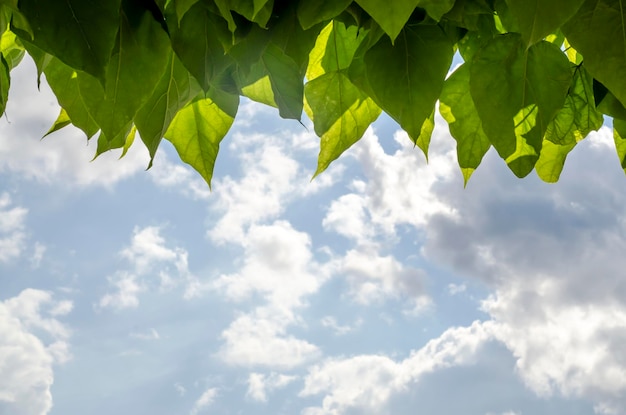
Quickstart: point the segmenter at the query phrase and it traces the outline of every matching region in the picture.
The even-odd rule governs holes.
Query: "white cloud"
[[[54,96],[43,78],[41,85],[41,92],[37,90],[36,71],[31,59],[27,55],[22,63],[11,73],[12,83],[21,88],[11,88],[6,113],[7,121],[3,120],[0,125],[0,170],[18,173],[24,177],[37,180],[41,182],[84,187],[102,186],[109,187],[145,169],[149,160],[146,149],[136,143],[122,160],[118,160],[120,151],[107,152],[91,163],[96,149],[96,137],[88,145],[83,133],[70,126],[59,131],[41,141],[42,137],[58,116],[59,109]]]
[[[246,395],[253,400],[260,402],[267,402],[268,398],[267,395],[275,390],[282,388],[295,381],[297,377],[292,375],[288,375],[272,372],[269,374],[265,374],[254,372],[249,374],[248,381],[248,389]]]
[[[285,311],[271,308],[259,307],[252,312],[238,316],[221,335],[225,342],[219,352],[219,357],[228,364],[250,367],[266,367],[276,369],[290,369],[301,365],[317,358],[321,355],[319,348],[305,340],[299,339],[287,333],[287,327],[294,323],[295,317],[291,314],[280,314]]]
[[[453,296],[464,292],[467,290],[467,285],[463,283],[464,284],[457,284],[451,283],[447,286],[449,294]]]
[[[363,323],[363,319],[357,319],[353,325],[340,325],[337,321],[335,317],[331,316],[325,316],[321,319],[321,323],[323,327],[330,328],[335,334],[340,335],[344,335],[354,331],[358,329]]]
[[[128,261],[130,269],[118,271],[107,278],[109,282],[116,290],[112,293],[108,293],[101,297],[98,306],[102,308],[112,307],[117,309],[132,308],[139,306],[139,294],[154,287],[160,290],[168,290],[181,283],[192,285],[197,284],[197,279],[188,269],[188,252],[182,248],[177,247],[173,248],[168,247],[165,239],[161,235],[161,227],[149,226],[144,228],[135,228],[130,246],[121,250],[120,255]]]
[[[22,207],[11,207],[12,203],[10,195],[7,192],[0,194],[0,262],[6,262],[12,259],[19,257],[23,251],[26,239],[26,235],[24,231],[24,223],[28,210]]]
[[[32,256],[30,259],[31,264],[33,268],[38,268],[40,265],[45,253],[47,249],[47,247],[41,243],[40,242],[36,242],[34,247]]]
[[[218,388],[208,388],[196,401],[191,411],[190,410],[190,415],[195,415],[206,412],[206,409],[213,404],[218,395]]]
[[[181,192],[182,194],[195,200],[204,200],[209,199],[211,193],[207,183],[203,180],[199,174],[183,164],[179,161],[171,161],[165,152],[161,149],[157,154],[154,161],[153,166],[148,172],[148,174],[155,184],[162,187],[173,188]],[[167,144],[161,144],[162,147]]]
[[[130,334],[130,337],[142,340],[156,340],[160,339],[160,336],[157,330],[153,328],[152,328],[145,332],[134,332]]]
[[[263,366],[289,368],[299,365],[318,356],[320,352],[315,345],[287,334],[287,327],[299,323],[296,311],[306,305],[304,299],[318,291],[321,286],[329,277],[329,270],[315,262],[310,249],[311,242],[308,234],[295,230],[288,222],[278,221],[270,225],[254,225],[249,228],[243,243],[244,248],[243,265],[237,274],[221,275],[214,283],[213,288],[222,292],[233,301],[242,301],[258,295],[265,300],[264,304],[237,318],[222,334],[225,344],[220,351],[220,356],[226,361],[232,364],[251,366],[259,365]]]
[[[346,358],[332,358],[310,368],[299,396],[305,397],[324,394],[321,407],[311,407],[304,410],[303,415],[339,415],[347,413],[351,409],[355,409],[364,414],[378,414],[393,395],[404,392],[411,383],[419,382],[423,376],[439,369],[472,363],[481,347],[492,338],[490,324],[475,322],[470,327],[450,328],[439,337],[430,341],[422,348],[413,352],[404,360],[396,361],[385,355],[362,355]]]
[[[54,317],[71,311],[71,303],[55,301],[50,293],[32,289],[28,289],[21,292],[18,296],[10,298],[0,303],[0,373],[0,412],[18,415],[46,415],[52,407],[52,397],[50,389],[54,378],[54,365],[66,362],[70,357],[68,340],[70,335],[69,329]]]
[[[425,285],[426,281],[426,276],[424,272],[418,269],[408,268],[391,256],[380,256],[376,249],[362,247],[358,250],[350,250],[341,261],[340,271],[346,278],[351,288],[351,294],[358,303],[367,304],[374,302],[380,302],[390,298],[406,300],[411,304],[411,309],[418,313],[432,302],[426,293]]]

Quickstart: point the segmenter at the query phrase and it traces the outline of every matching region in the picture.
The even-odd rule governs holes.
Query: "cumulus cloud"
[[[423,254],[432,261],[449,266],[458,273],[480,280],[494,292],[483,304],[483,310],[488,313],[494,326],[494,336],[509,348],[516,359],[518,374],[531,389],[541,396],[559,394],[573,398],[584,398],[594,402],[598,413],[621,414],[626,406],[626,355],[622,352],[626,329],[626,284],[623,278],[626,227],[624,181],[619,163],[606,162],[615,158],[610,129],[604,127],[593,134],[572,153],[558,184],[548,186],[531,177],[522,183],[513,177],[493,154],[486,158],[483,169],[490,172],[488,176],[475,177],[463,193],[455,191],[450,184],[443,183],[434,189],[436,196],[454,211],[455,215],[437,214],[432,216],[425,227],[426,239]]]
[[[16,206],[12,206],[12,201],[10,195],[5,192],[0,195],[0,263],[9,261],[20,256],[25,246],[26,240],[26,234],[24,230],[25,221],[28,210],[22,207]]]
[[[193,407],[191,411],[190,410],[190,415],[197,415],[201,413],[205,413],[207,408],[209,408],[214,402],[218,395],[219,390],[216,388],[208,388],[195,402]]]
[[[164,238],[161,234],[161,227],[149,226],[144,228],[135,228],[130,246],[121,250],[120,255],[128,261],[131,269],[121,270],[107,278],[110,284],[115,288],[114,292],[105,294],[98,303],[98,307],[120,309],[137,307],[139,303],[139,294],[151,288],[166,290],[170,289],[182,282],[192,284],[196,282],[196,277],[191,274],[188,267],[188,252],[182,248],[177,247],[173,248],[168,247]]]
[[[323,395],[321,406],[308,408],[303,411],[303,415],[342,415],[353,409],[364,414],[378,414],[394,395],[405,392],[410,385],[420,381],[423,376],[436,370],[473,363],[477,353],[485,343],[491,339],[490,325],[476,322],[469,327],[453,328],[447,330],[439,337],[430,341],[422,348],[413,352],[405,359],[398,361],[384,355],[361,355],[345,358],[332,358],[310,368],[304,380],[304,386],[300,393],[302,397],[317,395]]]
[[[274,372],[267,374],[254,372],[249,375],[247,383],[248,385],[247,396],[253,400],[260,402],[267,402],[268,398],[267,394],[284,387],[296,380],[298,377],[291,375],[287,375]]]
[[[69,344],[70,330],[56,318],[70,312],[72,308],[71,302],[54,300],[52,293],[33,289],[26,289],[17,296],[0,302],[0,373],[0,412],[18,415],[43,415],[48,413],[52,407],[51,387],[54,379],[54,366],[65,362],[70,359]]]

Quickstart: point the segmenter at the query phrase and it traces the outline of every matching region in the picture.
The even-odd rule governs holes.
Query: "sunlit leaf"
[[[310,109],[309,114],[314,123],[315,132],[321,137],[318,165],[315,176],[323,171],[348,148],[362,137],[368,127],[379,116],[381,111],[372,100],[351,83],[347,76],[340,72],[334,71],[323,75],[307,83],[305,87],[306,98]]]
[[[57,118],[54,123],[42,138],[47,136],[71,124],[71,120],[65,109],[61,108],[59,116]]]
[[[626,173],[626,121],[624,120],[615,119],[613,122],[613,132],[616,149],[619,159],[621,166]]]
[[[473,172],[480,164],[483,157],[492,145],[483,130],[481,121],[469,91],[470,72],[468,65],[464,64],[455,71],[445,82],[441,95],[439,109],[442,116],[448,123],[451,134],[457,142],[457,158],[466,184]]]
[[[164,137],[174,145],[181,159],[197,170],[210,186],[215,162],[219,149],[220,143],[230,128],[236,115],[239,100],[238,96],[211,89],[207,95],[201,94],[177,113]]]

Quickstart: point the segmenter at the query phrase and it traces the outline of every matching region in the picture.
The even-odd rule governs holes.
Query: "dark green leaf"
[[[389,36],[393,42],[395,41],[411,15],[420,2],[420,0],[396,0],[392,1],[368,0],[355,0],[380,26]]]
[[[104,139],[122,140],[122,146],[135,115],[152,94],[166,69],[170,54],[168,37],[159,24],[147,10],[127,10],[121,14],[120,32],[116,42],[116,47],[106,74],[106,84],[104,89],[95,79],[85,74],[78,74],[79,88],[90,114],[102,131]],[[108,146],[99,144],[99,148],[117,148],[117,143],[112,143]]]
[[[4,57],[0,53],[0,115],[4,113],[8,99],[9,90],[10,86],[10,68],[8,63]]]
[[[172,54],[168,67],[152,95],[135,116],[135,124],[142,140],[148,149],[151,158],[150,166],[160,143],[176,113],[200,92],[200,87],[185,68],[176,56]]]
[[[316,1],[303,1],[299,2],[297,10],[297,16],[300,23],[304,29],[308,29],[319,23],[329,20],[335,17],[345,10],[352,0],[318,0]]]
[[[120,0],[93,1],[77,0],[19,0],[19,8],[30,24],[34,37],[32,41],[34,45],[56,57],[71,67],[89,73],[101,81],[105,79],[105,70],[112,52],[119,26]],[[18,35],[25,40],[30,40],[31,36],[24,31],[14,28]]]
[[[451,135],[455,138],[457,145],[457,158],[466,184],[474,171],[480,164],[483,157],[492,145],[483,130],[481,121],[469,91],[470,73],[468,63],[460,67],[445,81],[440,100],[439,110],[444,119],[448,122]]]
[[[365,53],[363,61],[355,59],[350,69],[351,80],[373,99],[379,106],[400,124],[414,142],[419,138],[425,120],[433,113],[434,105],[440,94],[446,74],[451,64],[453,53],[452,43],[438,26],[412,26],[404,29],[399,35],[395,45],[391,45],[389,39],[384,37]]]
[[[170,28],[172,47],[185,67],[198,81],[205,91],[209,89],[212,81],[226,70],[234,61],[226,55],[220,37],[228,30],[223,19],[209,12],[202,4],[198,3],[183,17],[179,28]]]
[[[584,2],[584,0],[506,0],[510,12],[517,21],[517,26],[520,30],[525,43],[529,46],[541,40],[558,29],[574,15]]]
[[[492,144],[516,175],[523,176],[530,172],[539,155],[543,136],[549,124],[558,111],[563,107],[572,76],[569,61],[558,47],[548,42],[542,41],[527,49],[520,36],[516,34],[507,34],[495,38],[474,55],[470,68],[470,92],[481,120],[483,129]]]
[[[626,23],[624,6],[621,0],[586,0],[574,17],[561,28],[571,45],[584,56],[584,65],[591,75],[607,87],[622,104],[626,105]]]
[[[215,162],[219,149],[219,144],[230,128],[236,114],[239,101],[238,96],[211,89],[206,97],[202,94],[178,112],[171,124],[165,136],[175,147],[181,159],[197,170],[210,186]]]

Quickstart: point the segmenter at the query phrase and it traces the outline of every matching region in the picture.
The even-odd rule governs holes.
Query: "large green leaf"
[[[550,183],[557,182],[560,176],[567,156],[571,150],[575,147],[576,143],[563,144],[563,145],[553,143],[553,142],[546,140],[543,144],[540,156],[535,165],[535,169],[539,177],[544,181]]]
[[[474,171],[480,164],[483,157],[492,145],[483,130],[481,121],[469,91],[470,73],[468,64],[463,64],[445,81],[440,100],[439,110],[444,119],[448,122],[451,135],[455,138],[457,145],[457,158],[466,184]]]
[[[26,44],[29,54],[40,57],[35,61],[40,61],[41,70],[44,71],[47,82],[57,98],[59,104],[64,110],[74,126],[80,128],[89,139],[96,134],[99,129],[99,127],[90,114],[86,103],[82,95],[79,87],[78,74],[75,70],[54,57],[34,49],[33,46]],[[94,79],[93,83],[98,83]]]
[[[375,101],[377,105],[394,118],[409,135],[414,142],[419,138],[424,121],[429,118],[433,111],[435,102],[439,97],[446,75],[451,63],[454,51],[452,43],[438,26],[419,26],[405,27],[393,46],[385,36],[366,52],[363,59],[355,59],[350,68],[350,79]]]
[[[151,95],[166,69],[170,54],[168,36],[149,11],[127,8],[120,15],[120,31],[116,43],[116,47],[106,73],[106,83],[104,88],[90,76],[85,74],[78,74],[79,88],[90,114],[102,131],[104,137],[110,140],[123,134],[124,138],[135,115]]]
[[[333,71],[320,76],[305,85],[305,94],[309,108],[309,116],[313,121],[316,134],[321,137],[318,165],[315,175],[322,172],[349,147],[361,138],[368,127],[380,114],[381,110],[376,104],[355,86],[350,81],[346,75],[341,72]]]
[[[455,0],[419,0],[418,7],[422,8],[426,11],[428,15],[436,21],[441,20],[442,16],[451,10],[455,3]]]
[[[585,0],[506,0],[510,12],[517,21],[518,27],[525,42],[529,46],[541,40],[559,28],[573,16],[581,6]]]
[[[544,133],[555,115],[563,107],[572,76],[569,61],[558,47],[544,40],[527,49],[519,34],[507,34],[495,38],[475,54],[470,66],[470,91],[482,123],[483,130],[502,158],[506,160],[513,172],[520,177],[527,175],[532,169],[538,158]]]
[[[30,34],[14,28],[18,35],[24,39],[32,41],[35,45],[46,52],[51,54],[75,69],[84,71],[103,81],[105,77],[105,70],[112,52],[119,27],[120,0],[93,1],[77,0],[19,0],[19,8],[30,24],[34,36],[31,40]]]
[[[622,0],[586,0],[576,15],[565,24],[562,29],[571,45],[584,56],[584,65],[594,78],[598,79],[604,85],[620,100],[622,104],[626,106],[626,10]]]
[[[176,56],[172,54],[168,67],[152,95],[136,114],[134,121],[141,138],[148,149],[151,157],[150,166],[161,141],[176,113],[200,92],[201,88]]]
[[[379,0],[355,0],[381,27],[389,36],[393,42],[395,41],[420,1],[421,0],[396,0],[383,2]]]
[[[582,65],[575,68],[571,86],[568,91],[564,106],[556,115],[548,127],[545,134],[545,140],[548,140],[558,145],[567,145],[578,142],[588,135],[592,131],[599,129],[602,125],[603,121],[603,116],[595,107],[592,82],[591,77]]]
[[[192,166],[205,180],[210,186],[215,162],[219,149],[220,143],[230,128],[235,117],[239,101],[239,96],[225,93],[219,90],[211,89],[206,96],[201,94],[177,113],[164,137],[173,144],[182,160]]]
[[[317,24],[331,19],[335,17],[345,10],[352,1],[353,0],[318,0],[316,1],[303,1],[299,2],[297,10],[297,16],[300,23],[303,28],[306,29],[310,28]]]
[[[342,70],[349,68],[355,53],[364,38],[363,30],[359,30],[356,26],[346,26],[343,22],[332,21],[321,31],[309,56],[309,64],[306,73],[306,77],[310,81],[328,72]]]
[[[197,80],[205,91],[209,90],[211,82],[233,64],[232,58],[225,53],[220,36],[224,37],[228,30],[224,21],[220,17],[213,14],[200,3],[193,6],[184,16],[179,27],[170,27],[172,47],[185,67]]]

